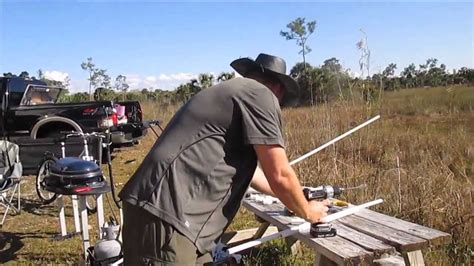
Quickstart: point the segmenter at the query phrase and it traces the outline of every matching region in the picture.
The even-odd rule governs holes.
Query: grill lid
[[[110,187],[105,180],[102,172],[99,166],[93,162],[83,160],[79,158],[71,157],[67,157],[56,161],[51,167],[51,170],[49,174],[45,176],[44,181],[45,189],[55,193],[67,195],[81,195],[102,194],[110,191]]]
[[[101,175],[101,170],[99,166],[95,163],[90,161],[86,161],[79,158],[73,157],[67,157],[59,160],[52,166],[51,171],[53,174],[64,175],[72,175],[76,176],[79,175],[92,174],[96,174]]]

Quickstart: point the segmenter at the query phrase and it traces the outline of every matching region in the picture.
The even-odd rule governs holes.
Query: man
[[[191,98],[174,116],[141,165],[119,194],[124,203],[123,248],[125,265],[154,264],[196,265],[212,261],[210,252],[235,215],[249,185],[260,191],[277,197],[297,215],[311,222],[316,222],[327,214],[327,202],[309,202],[305,199],[299,182],[288,161],[284,146],[279,103],[287,102],[298,92],[298,84],[286,74],[286,64],[284,60],[273,55],[261,54],[255,60],[244,58],[235,60],[230,65],[245,78],[235,78],[206,89]],[[263,172],[255,170],[259,160]]]

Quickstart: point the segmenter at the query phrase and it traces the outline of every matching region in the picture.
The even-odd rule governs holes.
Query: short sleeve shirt
[[[120,193],[121,199],[142,208],[174,226],[180,232],[193,241],[201,253],[209,252],[235,216],[251,180],[257,164],[257,157],[252,145],[256,144],[284,146],[280,107],[277,99],[270,89],[255,80],[244,78],[235,78],[203,90],[192,98],[175,114],[162,134],[137,170]]]

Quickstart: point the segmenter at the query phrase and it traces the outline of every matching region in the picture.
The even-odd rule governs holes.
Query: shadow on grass
[[[34,238],[42,239],[54,236],[54,233],[31,233],[9,232],[0,232],[0,263],[5,263],[17,259],[17,253],[24,245],[23,239],[36,239]]]
[[[21,208],[22,210],[35,215],[39,215],[43,216],[46,215],[52,217],[53,217],[57,216],[57,212],[58,212],[56,204],[54,202],[48,205],[43,205],[40,201],[36,200],[28,199],[22,199],[21,202]]]
[[[22,243],[21,238],[18,234],[5,232],[0,232],[0,263],[4,263],[11,260],[15,259],[16,257],[15,253],[19,250],[24,246],[23,241]]]

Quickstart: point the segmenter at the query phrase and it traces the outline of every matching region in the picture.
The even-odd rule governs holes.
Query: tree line
[[[355,77],[350,69],[344,68],[338,59],[334,57],[324,60],[320,66],[314,66],[307,62],[307,55],[312,51],[309,45],[309,38],[316,30],[316,21],[308,21],[304,18],[299,17],[287,24],[287,31],[279,31],[280,35],[288,41],[295,41],[303,61],[295,64],[290,70],[290,74],[300,85],[301,90],[297,104],[302,105],[311,105],[322,102],[327,102],[337,98],[342,99],[357,96],[369,101],[377,98],[380,92],[419,87],[429,87],[474,84],[474,69],[465,67],[448,72],[445,64],[441,63],[435,58],[428,58],[424,63],[417,65],[413,63],[401,69],[394,63],[388,64],[383,70],[371,75],[370,71],[371,53],[368,43],[367,34],[361,29],[363,36],[355,45],[360,52],[359,68],[360,74]],[[68,78],[63,82],[50,80],[45,77],[42,70],[38,70],[38,79],[45,81],[49,85],[66,87],[65,91],[60,98],[60,102],[81,102],[89,100],[111,100],[115,101],[134,100],[149,100],[156,101],[162,104],[180,104],[185,102],[198,92],[215,84],[235,77],[235,72],[223,72],[216,77],[209,73],[200,73],[198,77],[178,86],[173,90],[165,90],[154,88],[136,88],[131,91],[125,75],[117,75],[112,85],[112,78],[107,74],[107,70],[96,66],[92,58],[87,58],[87,60],[81,63],[81,68],[88,73],[88,92],[82,92],[71,94],[67,89],[70,82]],[[24,71],[17,75],[24,78],[37,78],[30,77],[28,72]],[[4,73],[4,76],[17,76],[10,73]],[[396,70],[400,70],[400,74],[395,76]]]
[[[359,96],[368,101],[373,99],[382,91],[392,91],[402,89],[407,89],[421,87],[433,87],[459,85],[474,85],[474,69],[463,67],[450,73],[446,69],[444,64],[438,64],[438,60],[434,58],[427,59],[425,63],[417,66],[413,63],[403,68],[399,75],[394,75],[398,65],[391,63],[382,71],[366,77],[354,77],[350,70],[343,67],[337,58],[331,58],[324,61],[321,66],[313,66],[308,63],[297,63],[290,71],[290,75],[296,79],[300,86],[301,90],[299,104],[307,104],[330,101],[336,98],[343,98]]]
[[[300,62],[291,67],[290,74],[298,83],[301,89],[298,101],[300,105],[309,105],[348,97],[359,96],[366,100],[374,99],[382,91],[389,91],[422,87],[452,86],[453,85],[474,84],[474,69],[463,67],[448,73],[444,64],[438,64],[438,60],[434,58],[427,59],[425,63],[417,66],[413,63],[403,68],[399,75],[394,75],[398,65],[391,63],[387,65],[383,71],[364,78],[354,76],[349,69],[345,69],[337,58],[326,59],[320,66],[314,66],[309,63]],[[89,66],[85,69],[90,72],[89,81],[89,92],[70,93],[66,88],[60,97],[59,102],[82,102],[90,100],[107,100],[118,101],[135,100],[142,101],[147,100],[156,101],[163,104],[181,104],[187,101],[195,94],[215,84],[235,77],[235,72],[224,72],[217,76],[207,73],[200,73],[198,77],[178,86],[173,90],[165,90],[152,88],[130,89],[125,75],[118,75],[112,85],[110,77],[106,74],[106,70],[102,69],[95,70]],[[37,78],[24,71],[17,75],[10,73],[3,73],[3,77],[18,77],[42,80],[51,86],[57,86],[68,87],[68,81],[62,82],[47,79],[40,69]]]

